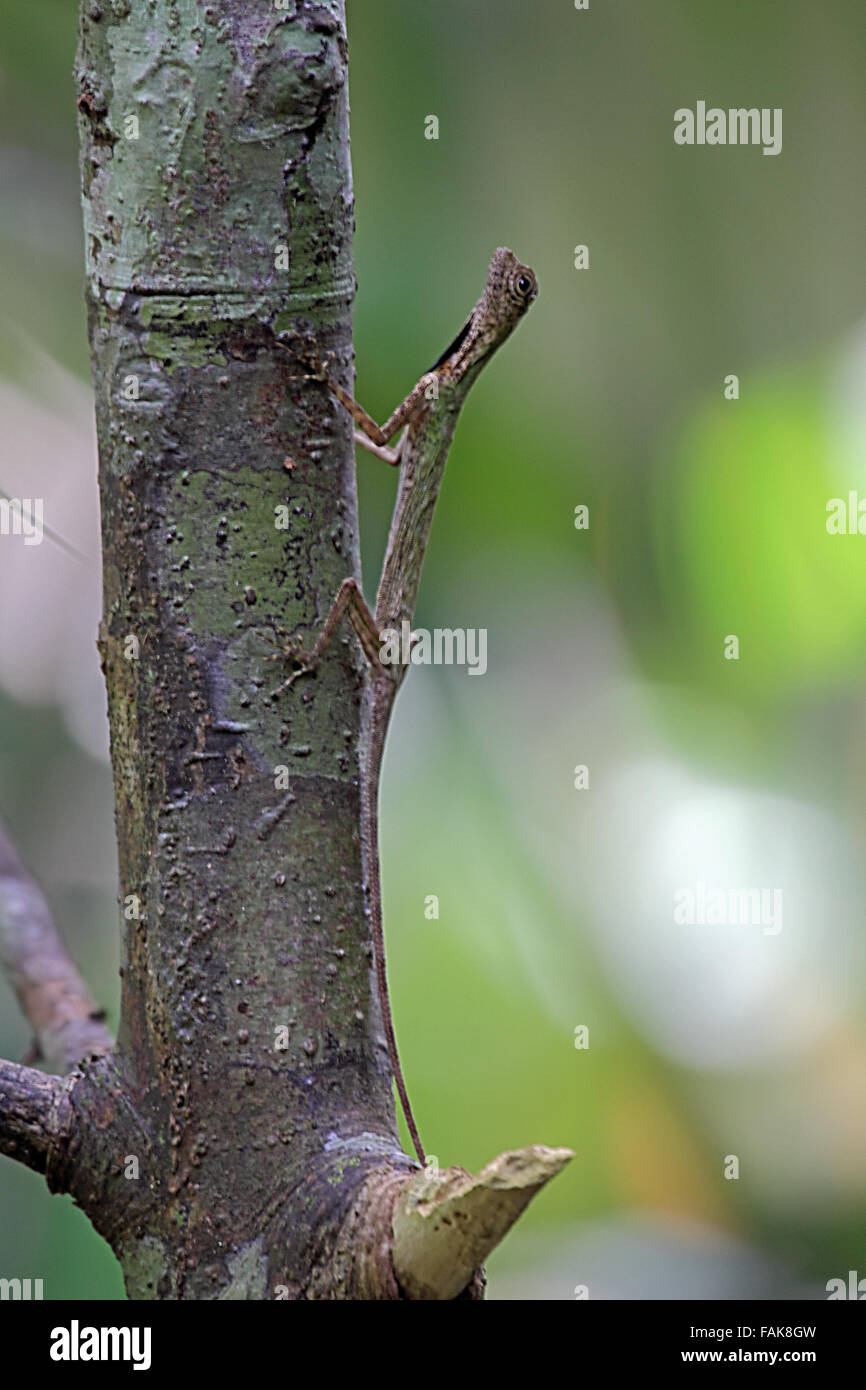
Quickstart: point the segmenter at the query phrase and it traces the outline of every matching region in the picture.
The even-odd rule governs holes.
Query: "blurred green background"
[[[866,1269],[866,966],[862,925],[866,714],[866,536],[827,534],[826,501],[866,488],[866,291],[862,266],[866,200],[866,28],[860,1],[595,0],[581,13],[567,0],[350,0],[350,78],[356,223],[358,399],[382,419],[451,338],[479,292],[491,250],[508,244],[538,272],[539,301],[473,394],[452,452],[422,587],[417,625],[488,629],[488,674],[419,666],[403,688],[385,766],[383,843],[386,926],[398,1038],[416,1114],[438,1160],[478,1167],[502,1150],[537,1142],[574,1147],[578,1157],[534,1204],[489,1263],[490,1297],[506,1299],[637,1298],[822,1298],[827,1279]],[[0,21],[0,486],[13,495],[44,494],[70,540],[98,554],[93,428],[86,343],[72,64],[77,28],[72,0],[6,0]],[[95,652],[98,574],[54,549],[8,543],[0,551],[0,812],[47,892],[74,953],[115,1023],[118,992],[113,827],[102,686]],[[0,1276],[43,1277],[46,1297],[123,1298],[114,1258],[78,1212],[25,1169],[0,1159]],[[697,104],[783,108],[783,151],[675,146],[672,113]],[[784,928],[675,925],[672,894],[703,881],[711,887],[783,889]],[[393,500],[394,476],[359,456],[365,572],[371,593]],[[10,994],[0,985],[0,1055],[22,1058],[30,1041]],[[727,635],[739,636],[740,660],[723,659]],[[574,529],[577,505],[590,506],[589,530]],[[574,269],[574,247],[589,246],[589,269]],[[428,114],[440,119],[439,141],[423,138]],[[439,896],[439,920],[424,918],[427,895]],[[724,1178],[726,1155],[739,1157],[739,1179]],[[576,766],[589,767],[589,789],[574,789]],[[729,373],[740,378],[739,400],[723,395]]]

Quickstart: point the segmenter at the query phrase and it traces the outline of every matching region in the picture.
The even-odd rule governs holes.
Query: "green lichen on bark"
[[[313,331],[348,383],[353,288],[345,26],[342,0],[274,7],[233,0],[145,0],[134,5],[86,1],[77,64],[89,317],[99,442],[104,561],[104,609],[100,641],[109,699],[124,929],[122,1011],[115,1071],[123,1080],[112,1163],[142,1151],[148,1206],[107,1229],[134,1298],[247,1298],[339,1295],[335,1274],[310,1263],[338,1231],[366,1173],[389,1155],[397,1173],[409,1167],[396,1145],[390,1076],[379,1037],[358,839],[360,664],[354,645],[338,642],[318,672],[273,695],[291,669],[279,653],[285,632],[311,637],[342,579],[358,570],[356,499],[349,424],[320,385],[307,383],[273,339],[288,328]],[[370,1134],[349,1164],[328,1146]]]

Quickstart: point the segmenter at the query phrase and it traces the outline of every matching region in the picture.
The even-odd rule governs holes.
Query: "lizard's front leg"
[[[394,467],[399,464],[405,443],[406,430],[394,450],[386,447],[397,431],[407,426],[429,407],[428,389],[439,379],[435,371],[426,372],[381,428],[364,409],[329,373],[329,363],[323,363],[309,340],[299,340],[301,346],[297,347],[276,338],[280,346],[291,352],[308,370],[308,378],[323,382],[349,413],[359,428],[355,433],[355,441]]]
[[[375,443],[359,430],[354,431],[354,439],[357,444],[392,466],[398,466],[402,459],[408,435],[409,427],[407,423],[395,447],[380,446]]]

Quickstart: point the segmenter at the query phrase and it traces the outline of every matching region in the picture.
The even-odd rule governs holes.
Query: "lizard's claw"
[[[298,669],[293,672],[277,687],[271,692],[268,698],[272,701],[276,700],[281,693],[292,686],[297,679],[314,671],[314,666],[301,664]]]
[[[273,700],[286,689],[290,687],[298,678],[315,670],[315,662],[312,654],[307,652],[301,643],[293,641],[284,636],[284,640],[278,641],[266,632],[256,628],[257,634],[277,649],[274,653],[263,657],[267,661],[291,660],[299,668],[294,671],[271,693],[269,698]]]
[[[334,353],[329,353],[323,362],[315,338],[294,332],[274,341],[291,353],[305,370],[303,379],[327,382],[331,367],[336,359]]]

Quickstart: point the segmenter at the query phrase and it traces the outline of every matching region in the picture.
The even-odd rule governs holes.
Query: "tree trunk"
[[[343,0],[252,5],[243,0],[184,5],[83,0],[77,65],[90,336],[99,439],[104,578],[100,647],[108,690],[124,934],[121,1025],[113,1048],[83,990],[73,1013],[99,1034],[81,1041],[79,1066],[63,1081],[4,1063],[8,1109],[2,1145],[74,1197],[118,1255],[132,1299],[478,1298],[483,1282],[474,1267],[537,1188],[563,1163],[565,1151],[534,1150],[501,1159],[481,1176],[422,1174],[398,1146],[389,1065],[380,1031],[358,837],[362,670],[354,642],[335,642],[317,674],[275,694],[290,670],[279,648],[287,633],[308,638],[319,628],[342,579],[359,571],[351,423],[319,382],[308,382],[274,337],[309,330],[347,388],[351,386],[352,202],[348,139],[347,54]],[[456,1257],[427,1226],[440,1201],[478,1211],[479,1235]]]
[[[122,895],[127,904],[118,1067],[148,1132],[164,1140],[142,1152],[140,1182],[155,1198],[146,1241],[124,1239],[120,1254],[131,1296],[250,1298],[307,1286],[305,1258],[311,1227],[339,1221],[371,1163],[410,1168],[396,1141],[389,1071],[377,1043],[358,845],[360,668],[351,644],[341,644],[314,678],[272,699],[287,671],[270,639],[318,627],[342,578],[358,571],[357,522],[350,430],[322,389],[310,390],[273,336],[305,320],[342,365],[349,359],[353,291],[346,51],[342,4],[293,5],[284,12],[239,1],[218,7],[132,6],[122,20],[84,5],[78,75],[83,95],[82,158],[91,339],[99,434],[105,587],[101,648],[109,696]]]

